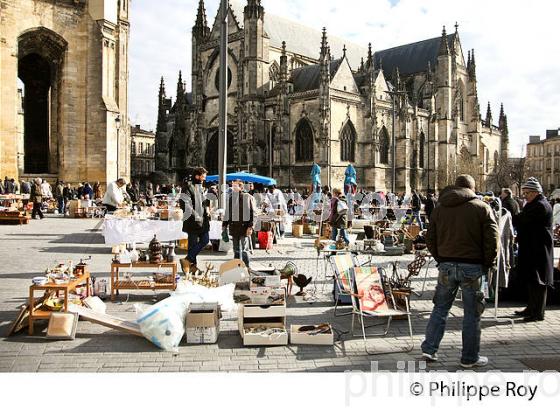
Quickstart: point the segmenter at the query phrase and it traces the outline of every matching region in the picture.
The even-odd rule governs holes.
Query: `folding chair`
[[[352,274],[351,272],[354,266],[354,261],[351,254],[347,253],[345,254],[340,254],[329,258],[334,274],[335,286],[337,287],[338,295],[335,301],[334,317],[345,316],[352,314],[352,311],[340,314],[337,314],[337,312],[340,296],[352,296],[351,279]]]
[[[347,270],[350,274],[350,284],[352,291],[351,295],[352,305],[352,324],[351,331],[353,336],[357,336],[354,331],[356,315],[359,317],[365,349],[368,356],[386,352],[375,352],[368,350],[367,336],[385,336],[388,334],[393,317],[398,316],[406,316],[408,324],[410,342],[407,348],[398,351],[409,352],[414,348],[410,311],[408,299],[405,297],[405,306],[404,310],[398,307],[395,301],[391,287],[386,285],[382,271],[373,266],[367,267],[359,267],[356,260],[352,257],[352,267]],[[366,333],[365,318],[383,319],[387,319],[387,324],[383,333]],[[336,260],[349,255],[342,255],[330,257],[334,260],[333,267],[336,271],[339,266],[347,266],[348,260]],[[342,271],[338,271],[338,276],[347,275]],[[387,302],[387,295],[392,306],[392,309]]]

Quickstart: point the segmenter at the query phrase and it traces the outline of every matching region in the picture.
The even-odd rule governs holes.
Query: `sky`
[[[320,30],[324,26],[329,33],[365,47],[371,41],[374,51],[440,36],[444,24],[449,34],[457,21],[463,52],[475,48],[477,66],[478,96],[483,118],[489,101],[496,126],[500,107],[503,102],[508,121],[510,136],[510,156],[523,156],[529,135],[545,135],[546,130],[560,128],[560,45],[557,28],[560,2],[553,0],[282,0],[261,0],[266,12],[283,17]],[[129,88],[129,112],[131,124],[140,124],[144,129],[155,129],[157,117],[157,98],[161,75],[165,79],[167,95],[175,98],[178,73],[181,69],[190,92],[191,30],[195,22],[198,0],[131,0],[130,13],[131,28],[129,54],[130,83]],[[219,5],[219,0],[205,0],[208,20],[211,27]],[[332,50],[335,55],[340,55],[342,50]]]

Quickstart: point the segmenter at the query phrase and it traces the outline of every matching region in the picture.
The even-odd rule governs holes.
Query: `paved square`
[[[420,360],[420,347],[431,308],[437,270],[430,267],[427,290],[422,297],[412,297],[413,328],[415,347],[411,353],[385,353],[374,356],[366,355],[361,337],[344,337],[333,346],[294,346],[251,348],[243,347],[237,328],[236,314],[226,314],[222,320],[218,344],[196,346],[181,344],[178,354],[164,352],[143,338],[128,335],[85,321],[79,321],[76,339],[72,341],[51,341],[44,338],[46,323],[38,323],[34,337],[22,332],[9,338],[4,336],[20,305],[26,302],[31,278],[40,274],[57,261],[93,256],[90,267],[93,277],[109,277],[111,256],[109,247],[104,244],[100,230],[102,222],[98,220],[49,217],[41,221],[33,221],[27,226],[0,225],[1,248],[0,256],[0,372],[151,372],[240,371],[291,372],[295,371],[336,372],[351,370],[370,371],[372,361],[377,361],[379,369],[395,371],[406,362]],[[520,371],[528,368],[519,360],[527,358],[557,358],[560,354],[560,309],[552,305],[547,312],[546,321],[535,324],[516,321],[515,326],[490,320],[483,322],[481,354],[489,356],[490,364],[484,370]],[[288,324],[312,324],[331,322],[338,330],[350,328],[350,316],[334,318],[330,283],[326,285],[324,294],[320,293],[323,283],[317,285],[317,298],[310,303],[291,296],[288,301]],[[255,250],[252,260],[282,268],[288,260],[294,261],[303,274],[315,276],[316,260],[311,238],[303,239],[287,238],[272,251]],[[457,301],[453,308],[439,354],[440,362],[428,365],[428,369],[457,371],[460,356],[462,307]],[[135,319],[134,303],[152,303],[153,292],[121,292],[120,299],[114,303],[107,301],[108,313],[130,319]],[[387,338],[369,338],[370,346],[382,353],[406,345],[407,336],[406,321],[395,321]],[[200,260],[213,262],[217,265],[229,258],[219,253],[204,253]],[[499,308],[499,316],[511,316],[521,305],[505,304]],[[380,257],[375,262],[386,263],[394,257]],[[484,317],[493,317],[493,310],[488,307]],[[412,261],[412,255],[396,258],[403,261]],[[422,286],[419,278],[415,283],[417,290]],[[167,295],[163,291],[158,294],[159,300]]]

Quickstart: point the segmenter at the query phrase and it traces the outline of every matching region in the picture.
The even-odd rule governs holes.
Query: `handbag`
[[[233,250],[233,244],[228,237],[228,241],[226,241],[222,238],[223,239],[220,239],[218,251],[227,253]]]

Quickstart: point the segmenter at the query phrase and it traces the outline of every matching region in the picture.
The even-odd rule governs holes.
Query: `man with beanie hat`
[[[544,196],[542,187],[536,178],[531,177],[522,186],[522,195],[527,202],[520,213],[513,217],[513,224],[517,231],[517,239],[519,247],[518,256],[518,263],[519,271],[527,285],[528,295],[528,304],[526,309],[514,313],[519,316],[523,316],[526,322],[543,321],[546,304],[547,286],[553,286],[553,251],[552,208]]]

